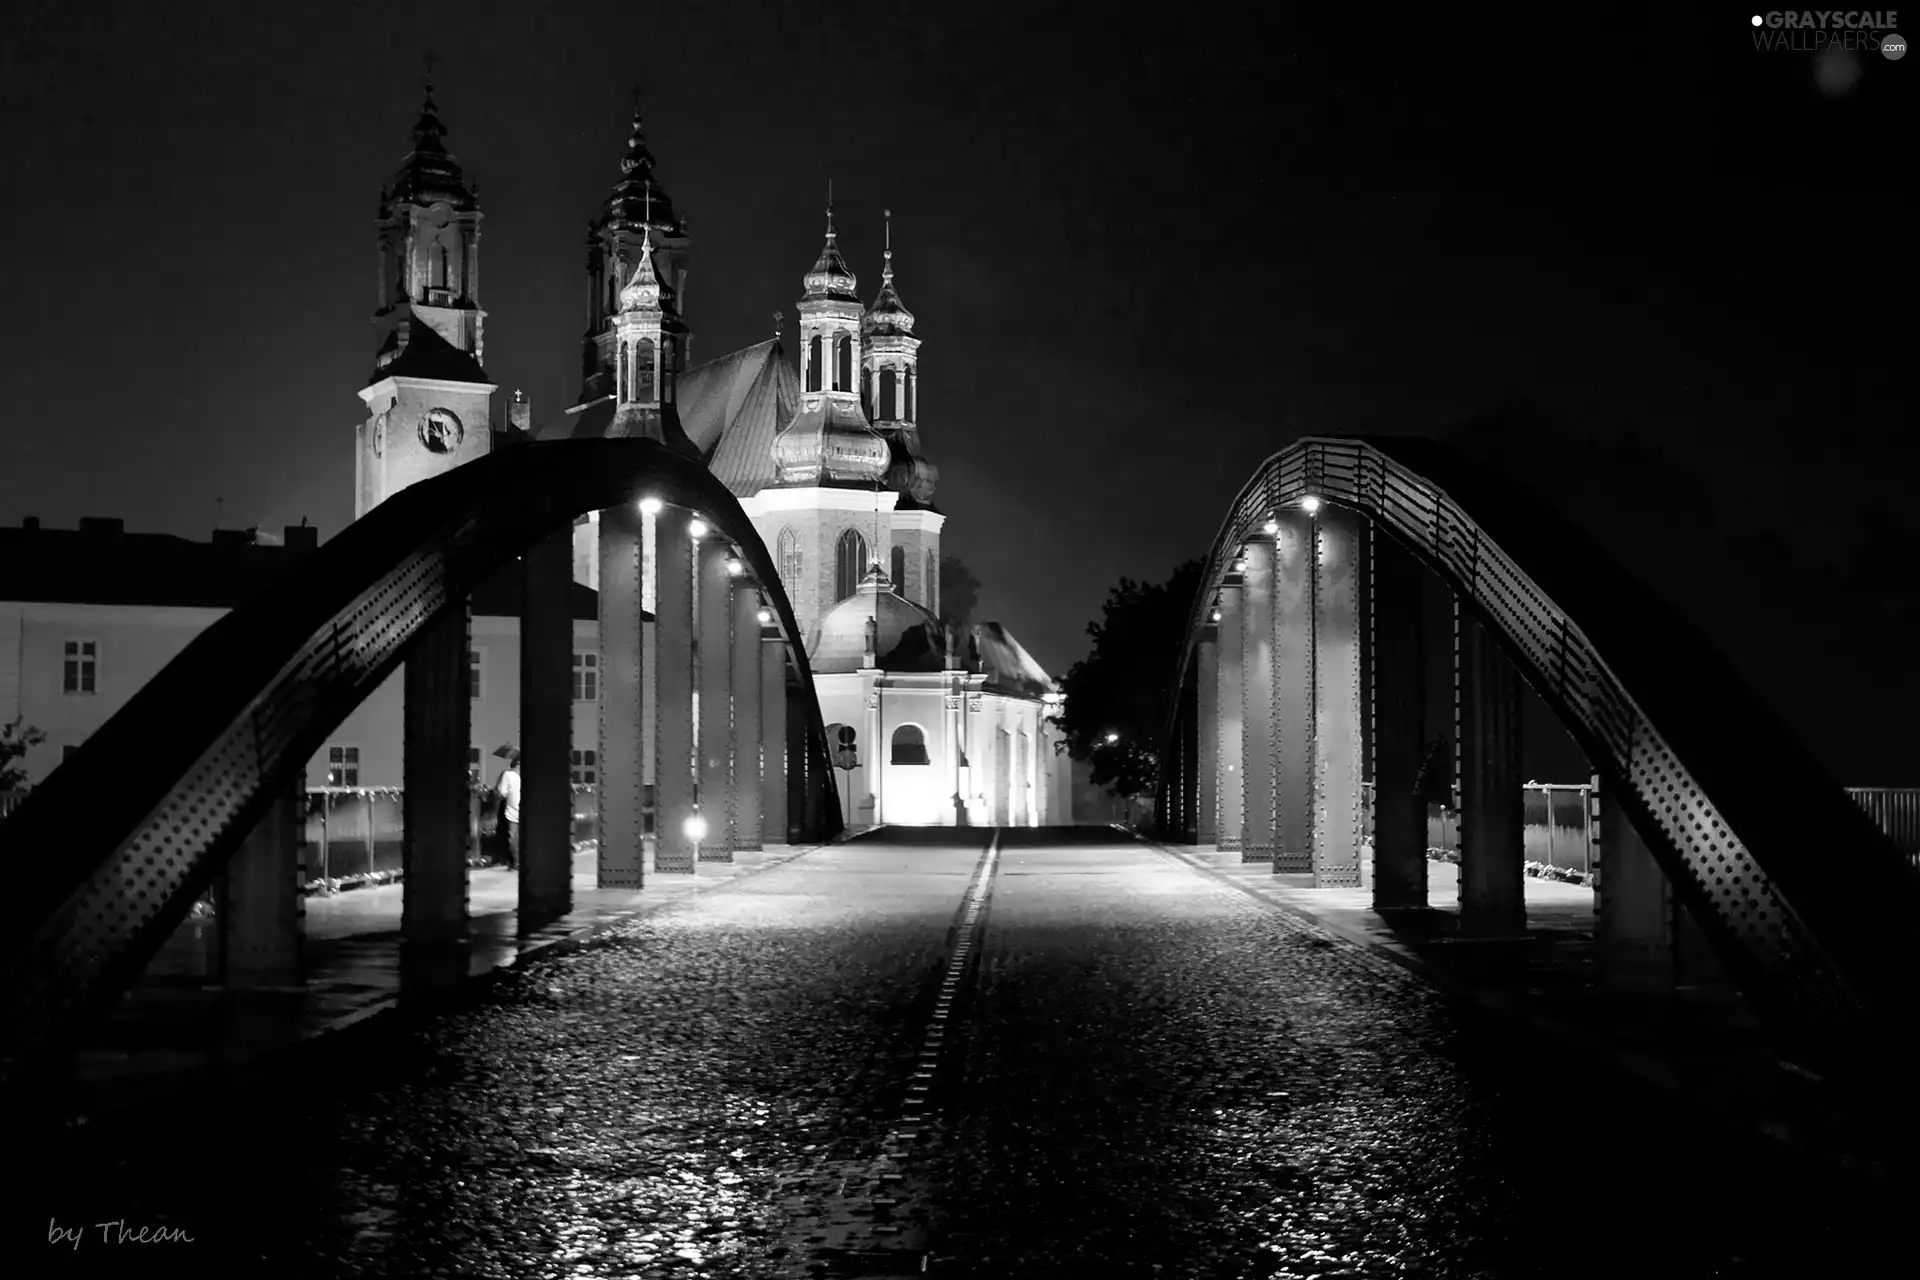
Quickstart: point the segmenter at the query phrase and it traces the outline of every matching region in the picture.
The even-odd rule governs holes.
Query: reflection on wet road
[[[200,1274],[493,1277],[882,1275],[1235,1277],[1805,1274],[1842,1268],[1873,1224],[1809,1184],[1722,1149],[1577,1062],[1555,1061],[1473,1025],[1411,974],[1282,915],[1154,850],[1099,834],[1008,833],[971,916],[965,902],[988,832],[909,842],[863,839],[829,848],[646,917],[583,949],[531,962],[352,1059],[315,1059],[248,1093],[77,1143],[17,1201],[18,1232],[116,1218],[188,1231],[192,1244],[50,1247],[26,1273],[146,1274],[163,1247]]]

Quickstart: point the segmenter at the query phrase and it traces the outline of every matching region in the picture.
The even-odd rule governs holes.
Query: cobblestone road
[[[1873,1246],[1865,1206],[1701,1136],[1585,1069],[1471,1025],[1415,977],[1145,846],[1010,832],[972,918],[966,896],[984,865],[985,832],[969,845],[854,840],[643,918],[586,947],[514,969],[425,1023],[397,1029],[351,1059],[317,1058],[298,1072],[129,1130],[116,1127],[71,1143],[56,1163],[31,1157],[6,1258],[28,1257],[25,1274],[145,1274],[179,1264],[199,1275],[471,1277],[889,1275],[1230,1277],[1841,1274]],[[96,1222],[191,1234],[158,1244],[102,1239]]]

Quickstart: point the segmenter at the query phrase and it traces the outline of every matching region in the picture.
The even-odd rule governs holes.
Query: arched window
[[[910,367],[905,374],[904,412],[902,416],[904,420],[911,422],[916,420],[915,403],[915,373]]]
[[[797,596],[802,572],[802,557],[797,536],[790,528],[783,528],[777,538],[778,570],[784,587],[790,597]]]
[[[805,387],[807,392],[817,392],[821,390],[822,380],[822,340],[820,334],[814,334],[809,341],[807,349],[807,369]]]
[[[640,403],[651,403],[654,398],[654,347],[650,341],[643,339],[635,345],[633,373],[634,394],[629,398]]]
[[[898,417],[896,372],[891,368],[885,368],[880,372],[879,421],[895,421]]]
[[[857,530],[849,528],[840,535],[836,548],[836,603],[855,594],[868,566],[868,549],[863,537]]]
[[[925,574],[923,585],[925,607],[937,613],[941,610],[938,593],[937,562],[935,554],[931,549],[925,552]]]
[[[444,243],[436,241],[430,253],[430,287],[445,289],[448,283],[448,252]]]
[[[904,723],[894,731],[891,740],[890,763],[894,765],[926,765],[930,763],[926,747],[924,732],[919,726]]]
[[[834,386],[835,390],[844,391],[853,389],[852,366],[852,345],[848,335],[842,334],[836,339],[835,348],[836,364]]]
[[[904,546],[895,544],[892,549],[890,571],[894,588],[900,594],[905,595],[906,559],[906,550]]]
[[[623,343],[619,348],[618,357],[618,373],[617,392],[619,400],[623,402],[628,399],[629,379],[629,362],[627,345]]]
[[[863,367],[861,373],[861,404],[866,416],[870,421],[874,420],[875,406],[873,395],[871,372],[871,368]]]

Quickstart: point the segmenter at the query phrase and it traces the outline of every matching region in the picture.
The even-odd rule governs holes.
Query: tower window
[[[782,528],[777,539],[778,570],[783,584],[790,598],[796,594],[800,585],[803,566],[799,540],[791,528]]]
[[[836,391],[849,391],[853,388],[852,369],[852,346],[849,336],[843,333],[836,340],[835,346],[836,364],[834,386]]]
[[[925,574],[923,582],[924,606],[938,613],[939,605],[937,571],[937,560],[934,552],[930,549],[925,552]]]
[[[868,549],[863,537],[857,530],[849,528],[840,535],[836,548],[836,601],[845,599],[855,594],[868,565]]]
[[[618,375],[617,390],[618,398],[623,402],[628,399],[629,381],[629,355],[627,346],[623,343],[619,348],[618,357]]]
[[[895,590],[901,594],[905,594],[905,580],[907,567],[906,550],[904,546],[895,544],[891,551],[890,571]]]
[[[879,421],[893,421],[898,419],[897,388],[896,372],[891,368],[885,368],[880,373]]]
[[[870,421],[875,419],[875,403],[873,395],[871,369],[863,367],[861,374],[861,401],[863,410]]]
[[[810,338],[807,349],[807,368],[805,388],[807,392],[817,392],[821,390],[822,378],[822,338],[818,333]]]
[[[913,369],[908,368],[904,376],[904,384],[905,390],[903,419],[910,422],[916,421],[915,396],[915,375]]]
[[[631,399],[643,403],[651,403],[655,398],[655,357],[653,343],[643,339],[636,344],[633,371],[636,390]]]
[[[890,763],[894,765],[926,765],[930,764],[923,731],[918,725],[906,724],[898,727],[891,737]]]

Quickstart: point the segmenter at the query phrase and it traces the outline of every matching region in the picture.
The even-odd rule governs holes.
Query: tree
[[[1090,655],[1072,666],[1064,678],[1065,707],[1058,719],[1071,758],[1092,763],[1092,781],[1129,797],[1155,789],[1177,662],[1184,643],[1203,567],[1198,559],[1180,564],[1165,584],[1144,584],[1123,577],[1103,605],[1103,620],[1087,625],[1094,642]]]
[[[940,559],[938,583],[939,587],[938,615],[943,623],[963,628],[972,620],[972,615],[978,604],[978,595],[981,583],[958,557],[947,555]]]
[[[18,716],[11,722],[0,726],[0,792],[25,789],[26,773],[24,766],[20,763],[31,749],[46,742],[46,733],[36,728],[25,725],[23,716]]]

